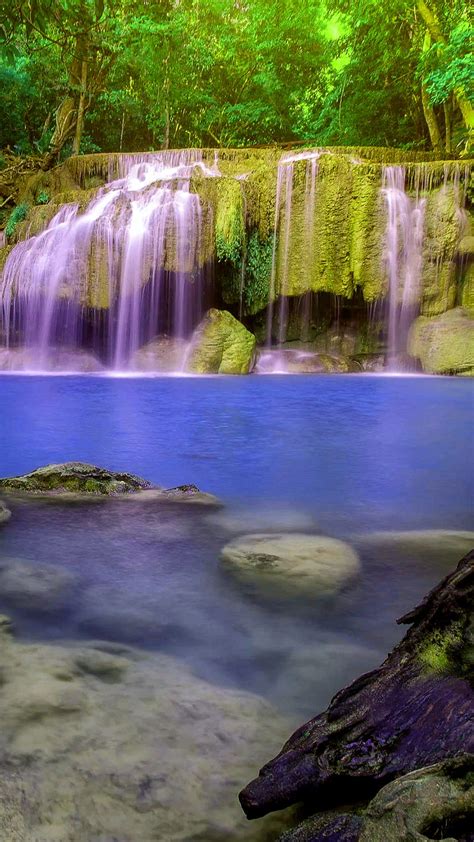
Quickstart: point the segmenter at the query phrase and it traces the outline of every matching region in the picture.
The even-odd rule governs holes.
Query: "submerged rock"
[[[71,595],[76,581],[75,577],[67,571],[56,566],[25,562],[21,560],[0,560],[0,600],[16,608],[25,609],[34,613],[43,613],[54,612],[64,607]]]
[[[0,501],[0,525],[9,521],[11,517],[11,513],[9,509]]]
[[[462,308],[458,307],[432,318],[421,316],[414,321],[410,329],[408,339],[408,351],[411,356],[419,359],[425,372],[437,374],[455,374],[474,375],[474,317]]]
[[[225,546],[221,553],[222,560],[229,569],[245,581],[254,583],[264,590],[276,590],[287,596],[294,596],[295,592],[315,594],[325,594],[339,591],[359,570],[359,559],[352,547],[342,541],[328,537],[294,533],[245,535],[236,539]]]
[[[222,311],[215,309],[210,309],[195,331],[192,337],[186,361],[186,370],[199,374],[215,373],[224,374],[247,374],[252,369],[254,362],[256,340],[254,335],[247,330],[244,326],[227,311]]]
[[[2,727],[0,786],[0,830],[5,820],[6,833],[1,838],[47,842],[115,839],[125,842],[154,839],[158,842],[223,842],[260,842],[277,837],[282,828],[282,821],[273,816],[263,827],[250,828],[239,810],[235,794],[239,784],[248,775],[252,764],[276,746],[287,726],[270,705],[253,694],[215,687],[193,676],[189,669],[170,658],[99,643],[88,646],[27,645],[6,639],[0,642],[0,666],[2,677],[0,712]],[[19,837],[8,835],[8,827],[20,827]]]
[[[129,368],[133,370],[144,372],[173,373],[183,371],[187,347],[187,342],[182,339],[163,336],[152,341],[135,352],[131,358]]]
[[[438,559],[451,566],[458,559],[474,548],[474,532],[467,531],[445,530],[435,529],[431,530],[384,531],[370,533],[354,536],[354,540],[358,545],[379,550],[396,550],[414,557],[426,558],[431,561]]]
[[[324,353],[306,349],[280,348],[282,349],[259,350],[255,371],[256,374],[277,374],[281,373],[296,374],[345,373],[359,369],[357,365],[352,362],[346,357],[339,354]]]
[[[467,840],[474,804],[472,787],[474,694],[472,683],[474,656],[474,551],[461,560],[455,571],[438,585],[419,606],[398,621],[412,624],[412,628],[379,668],[362,676],[335,696],[325,712],[306,723],[293,734],[276,757],[262,768],[259,775],[239,795],[248,818],[255,818],[302,801],[311,813],[329,803],[345,812],[351,802],[360,809],[364,801],[368,806],[359,828],[347,821],[346,828],[350,842],[408,841],[417,838],[444,838],[458,828],[460,840]],[[311,827],[312,818],[283,838],[287,842],[319,842],[340,838],[332,833],[334,816],[327,816],[327,822]],[[425,769],[433,764],[446,764],[434,769]],[[465,763],[466,752],[472,753]]]

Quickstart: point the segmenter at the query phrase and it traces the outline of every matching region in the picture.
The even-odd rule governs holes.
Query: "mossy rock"
[[[438,374],[453,374],[474,375],[474,318],[461,308],[455,308],[439,316],[432,318],[421,316],[414,321],[410,329],[408,339],[408,352],[411,356],[420,359],[424,372]]]
[[[132,474],[112,472],[90,464],[78,462],[68,462],[60,464],[54,464],[39,468],[30,473],[20,476],[0,479],[0,488],[6,492],[26,493],[55,495],[67,493],[113,496],[135,492],[152,487],[149,482]]]
[[[474,314],[474,262],[470,262],[466,267],[461,282],[461,300],[462,308]]]
[[[192,338],[186,366],[188,371],[199,374],[217,373],[222,374],[247,374],[253,368],[256,341],[255,336],[227,311],[210,309],[194,333]]]

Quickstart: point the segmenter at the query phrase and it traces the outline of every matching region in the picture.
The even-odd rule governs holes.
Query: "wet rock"
[[[308,819],[292,830],[286,832],[279,838],[278,842],[358,842],[362,821],[361,816],[329,812]]]
[[[160,491],[158,499],[163,502],[167,500],[170,502],[196,504],[220,507],[223,503],[215,496],[206,492],[202,492],[198,487],[192,484],[188,484]]]
[[[116,839],[125,842],[154,839],[158,842],[223,842],[261,842],[278,837],[283,822],[275,816],[261,827],[250,827],[240,812],[234,793],[254,762],[276,745],[287,726],[267,703],[252,694],[216,687],[196,678],[186,667],[167,657],[140,653],[140,658],[125,649],[117,657],[128,662],[125,669],[117,671],[113,681],[107,680],[97,659],[97,647],[28,645],[10,641],[0,647],[0,667],[3,679],[0,707],[3,757],[9,757],[8,771],[0,767],[0,825],[14,818],[24,834],[17,839],[47,842]]]
[[[369,533],[352,537],[354,541],[359,546],[377,550],[383,553],[384,550],[395,550],[415,558],[426,558],[429,562],[440,561],[450,566],[474,547],[474,532],[467,531],[445,530],[427,530],[385,531]]]
[[[329,802],[342,809],[350,802],[370,801],[374,793],[393,780],[425,767],[463,758],[473,748],[472,727],[474,712],[474,693],[472,685],[474,657],[474,550],[461,560],[456,570],[431,591],[422,603],[398,622],[413,624],[412,628],[379,668],[362,676],[335,696],[325,712],[306,723],[293,734],[276,757],[262,768],[260,774],[240,794],[242,806],[250,819],[301,801],[313,812]],[[377,842],[381,839],[412,839],[416,836],[391,835],[390,810],[403,831],[404,826],[396,810],[396,789],[380,795],[380,810],[376,798],[367,812],[367,822],[360,838],[366,842]],[[429,780],[425,805],[440,792]],[[374,834],[370,822],[385,818],[389,817],[387,834],[382,822]],[[413,816],[417,823],[420,815],[415,804]],[[416,784],[409,795],[413,803],[416,791]],[[326,837],[316,835],[312,842]]]
[[[101,361],[91,354],[80,349],[72,350],[61,348],[50,348],[47,357],[43,362],[36,349],[24,348],[14,348],[12,349],[0,349],[0,371],[49,371],[57,373],[67,373],[71,372],[78,373],[90,373],[104,371],[104,366]]]
[[[437,839],[458,841],[471,839],[474,826],[474,754],[421,769],[406,775],[383,787],[370,803],[363,818],[359,842],[407,842]]]
[[[414,321],[410,329],[408,339],[408,351],[411,356],[419,359],[425,372],[437,374],[457,374],[470,375],[474,374],[474,318],[466,311],[458,307],[432,318],[421,316]]]
[[[227,311],[222,311],[215,309],[210,309],[200,324],[196,329],[192,337],[186,361],[186,370],[199,374],[217,373],[222,374],[247,374],[252,369],[254,362],[256,340],[253,334],[248,331],[244,326]]]
[[[20,560],[0,560],[0,599],[8,605],[35,613],[48,613],[62,609],[71,597],[76,580],[74,576],[67,571],[58,567],[50,565],[31,563]]]
[[[183,371],[188,342],[182,339],[174,338],[163,336],[152,341],[135,352],[132,357],[129,365],[130,369],[143,372],[171,373]]]
[[[271,350],[263,350],[259,352],[255,369],[255,374],[308,374],[345,373],[356,370],[358,366],[347,357],[337,354],[324,353],[312,351],[308,349],[294,349],[282,348]]]
[[[9,509],[0,501],[0,525],[5,523],[10,520],[11,516],[11,513]]]
[[[27,474],[15,477],[5,478],[0,478],[0,488],[8,492],[21,492],[46,494],[76,493],[92,495],[106,495],[111,496],[131,493],[152,487],[149,482],[131,474],[114,472],[87,463],[77,462],[58,463],[39,468]]]
[[[74,663],[82,672],[112,681],[120,680],[128,666],[129,662],[126,658],[94,649],[83,649],[74,659]]]
[[[221,553],[221,558],[226,567],[245,581],[254,583],[264,590],[276,590],[284,595],[292,596],[296,593],[323,594],[338,592],[359,570],[359,559],[352,547],[342,541],[327,537],[294,533],[268,534],[245,535],[236,539],[225,546]]]
[[[15,477],[0,478],[0,488],[7,494],[32,494],[46,498],[81,502],[85,498],[96,499],[140,500],[140,502],[179,503],[189,503],[218,506],[223,505],[214,495],[203,492],[192,484],[178,486],[170,489],[160,488],[137,476],[123,472],[114,472],[91,464],[78,462],[70,462],[42,467],[30,473]]]

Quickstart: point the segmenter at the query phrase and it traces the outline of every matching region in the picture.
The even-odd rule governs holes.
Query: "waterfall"
[[[318,170],[318,161],[322,153],[321,149],[293,154],[284,154],[278,164],[275,197],[275,209],[271,274],[269,300],[267,312],[267,347],[271,348],[275,299],[278,299],[278,345],[284,343],[286,336],[288,312],[288,301],[287,297],[289,276],[289,263],[292,245],[292,225],[293,189],[296,163],[306,161],[303,218],[304,222],[303,239],[303,252],[305,260],[302,272],[306,275],[309,289],[309,275],[314,255],[314,219],[316,204],[316,186]],[[310,300],[308,296],[302,318],[302,330],[309,321],[308,308]]]
[[[207,168],[195,150],[145,156],[122,155],[119,164],[119,176],[100,189],[84,210],[74,203],[62,206],[45,230],[16,244],[8,256],[0,280],[0,330],[6,350],[18,347],[29,350],[28,367],[47,370],[58,346],[77,350],[87,340],[94,350],[99,344],[97,324],[87,318],[89,313],[110,307],[107,328],[107,357],[116,370],[127,368],[135,350],[163,330],[174,337],[182,338],[189,334],[203,314],[202,265],[203,224],[201,203],[197,194],[190,192],[190,181],[194,168],[198,167],[209,177],[220,175],[216,161],[212,168]]]
[[[400,166],[384,167],[382,188],[386,203],[387,213],[385,260],[388,284],[388,365],[393,371],[397,366],[397,356],[406,349],[406,340],[409,326],[419,304],[421,290],[420,286],[423,263],[423,244],[426,198],[421,198],[418,193],[414,198],[407,195],[405,188],[405,169]]]

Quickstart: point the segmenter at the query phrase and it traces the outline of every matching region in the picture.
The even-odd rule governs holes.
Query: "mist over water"
[[[136,473],[166,487],[189,482],[220,497],[224,508],[143,503],[133,500],[70,504],[12,501],[13,518],[1,537],[1,557],[57,566],[73,576],[75,588],[62,607],[47,613],[0,604],[15,617],[20,637],[46,639],[111,639],[171,654],[213,684],[258,692],[295,720],[316,713],[344,683],[377,664],[402,633],[393,621],[416,603],[458,560],[453,553],[435,554],[436,540],[403,543],[386,536],[368,540],[367,534],[411,530],[468,530],[473,528],[470,507],[474,487],[468,455],[472,393],[468,381],[429,378],[351,377],[148,379],[4,377],[2,427],[1,475],[20,474],[46,463],[77,459]],[[335,597],[277,598],[238,581],[218,562],[222,547],[239,534],[282,531],[328,535],[348,541],[361,556],[362,573]]]

